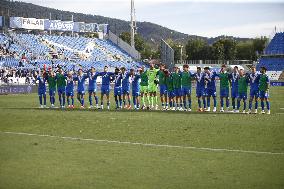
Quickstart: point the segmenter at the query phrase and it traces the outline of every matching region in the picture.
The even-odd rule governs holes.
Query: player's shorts
[[[238,88],[234,87],[232,87],[231,90],[231,97],[233,98],[237,98],[238,96]]]
[[[262,99],[268,99],[269,97],[269,91],[259,91],[259,97]]]
[[[216,97],[216,90],[212,89],[205,89],[205,96],[210,97],[210,96],[215,97]]]
[[[122,94],[127,95],[131,94],[130,93],[130,87],[124,87],[126,88],[122,88]]]
[[[168,97],[170,98],[174,98],[175,96],[175,95],[174,91],[168,91]]]
[[[66,88],[64,87],[59,87],[58,90],[58,94],[61,94],[66,93]]]
[[[240,92],[242,93],[238,93],[238,98],[241,99],[242,99],[246,100],[247,98],[247,93],[245,92]]]
[[[49,89],[49,96],[55,96],[56,90],[57,89]]]
[[[78,89],[77,94],[81,95],[85,95],[85,91],[83,90],[79,90]]]
[[[167,94],[167,86],[163,84],[159,86],[160,90],[160,95],[163,95]]]
[[[190,95],[191,95],[191,88],[189,87],[182,87],[182,94],[183,96]]]
[[[139,90],[132,90],[132,96],[135,97],[139,97],[140,95],[140,94]]]
[[[229,88],[220,88],[220,97],[229,97]]]
[[[182,89],[180,88],[176,88],[178,89],[174,89],[175,96],[179,97],[182,96]]]
[[[97,88],[89,88],[88,91],[88,93],[93,93],[97,92]]]
[[[74,92],[72,91],[66,91],[66,96],[69,96],[74,97]]]
[[[202,89],[196,88],[196,97],[199,98],[207,95],[205,95],[205,90],[203,87]]]
[[[115,87],[114,90],[114,96],[121,96],[122,89],[121,88],[121,87]]]
[[[149,93],[152,93],[157,92],[157,86],[154,82],[153,84],[149,84],[148,89]]]
[[[148,86],[140,86],[140,92],[143,93],[148,93]]]
[[[253,98],[253,97],[258,98],[259,96],[259,90],[257,89],[251,89],[250,92],[250,97]]]
[[[39,87],[38,91],[38,95],[42,96],[40,95],[46,95],[46,89],[40,89]]]
[[[110,91],[110,86],[108,85],[102,85],[101,88],[101,94],[102,94],[105,95],[103,94],[109,95]]]

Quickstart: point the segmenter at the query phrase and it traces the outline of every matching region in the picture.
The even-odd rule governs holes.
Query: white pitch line
[[[284,108],[279,108],[282,110],[284,110]]]
[[[28,133],[18,132],[6,132],[0,131],[0,133],[6,134],[17,135],[31,136],[42,137],[55,138],[60,139],[73,140],[86,141],[97,142],[108,143],[119,144],[134,145],[156,147],[170,148],[189,149],[202,151],[221,152],[229,152],[244,153],[257,154],[276,155],[284,155],[284,152],[273,152],[261,151],[241,150],[232,149],[214,148],[199,147],[189,146],[167,145],[159,144],[151,144],[136,142],[117,141],[107,140],[102,140],[87,138],[70,137],[58,136],[39,134]]]

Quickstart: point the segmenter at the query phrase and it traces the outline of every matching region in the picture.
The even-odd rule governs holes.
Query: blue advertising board
[[[284,82],[279,82],[275,81],[275,83],[273,80],[271,83],[270,81],[270,86],[284,86]]]
[[[0,87],[0,95],[11,94],[15,94],[30,93],[35,92],[34,86],[30,85],[3,85],[1,86]]]

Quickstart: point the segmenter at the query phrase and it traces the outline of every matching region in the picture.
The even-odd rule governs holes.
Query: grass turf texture
[[[284,110],[279,109],[284,107],[284,87],[271,88],[272,115],[215,114],[172,112],[116,111],[60,110],[38,109],[38,99],[36,94],[28,95],[14,95],[0,96],[0,188],[25,188],[29,189],[36,188],[80,188],[84,189],[89,188],[284,188],[284,155],[256,154],[221,151],[217,152],[187,149],[145,146],[64,139],[34,136],[13,135],[2,133],[6,131],[86,138],[147,143],[186,146],[276,152],[284,153],[284,137],[283,116]],[[193,109],[197,110],[195,98],[193,98]],[[76,107],[80,106],[76,101]]]

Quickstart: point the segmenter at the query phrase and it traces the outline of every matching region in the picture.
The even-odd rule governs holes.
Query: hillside
[[[108,23],[110,26],[110,30],[118,35],[123,32],[129,31],[129,22],[123,20],[112,18],[96,15],[85,14],[59,10],[36,5],[29,3],[21,2],[17,1],[1,0],[0,3],[0,14],[6,17],[8,16],[20,16],[24,17],[45,18],[49,20],[50,12],[52,16],[52,19],[65,20],[70,20],[72,14],[74,17],[74,22],[84,22],[89,23],[93,22],[98,23]],[[138,29],[138,33],[149,43],[154,46],[158,46],[161,38],[166,39],[172,38],[171,39],[177,42],[185,43],[191,38],[201,38],[205,40],[211,44],[221,37],[213,38],[208,38],[204,37],[185,34],[159,25],[148,22],[137,22]],[[236,38],[234,39],[239,40],[246,40],[248,39]],[[5,22],[7,23],[10,21],[6,18]]]

